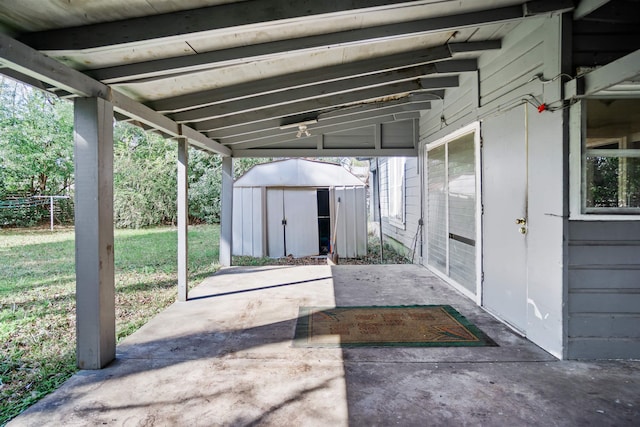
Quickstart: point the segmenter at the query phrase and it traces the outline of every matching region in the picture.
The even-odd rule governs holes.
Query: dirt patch
[[[411,263],[411,259],[397,252],[391,247],[385,244],[382,260],[380,254],[380,246],[378,238],[370,236],[368,244],[368,252],[366,256],[359,258],[338,258],[338,265],[358,265],[381,264],[404,264]],[[294,257],[290,255],[289,256],[280,258],[271,258],[265,257],[261,258],[257,258],[245,256],[237,256],[233,257],[232,264],[238,266],[253,266],[276,265],[327,265],[327,256]]]

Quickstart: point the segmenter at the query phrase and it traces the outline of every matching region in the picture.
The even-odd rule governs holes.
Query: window
[[[388,167],[388,205],[389,223],[398,227],[404,228],[405,220],[405,196],[404,192],[405,170],[405,158],[401,157],[395,157],[389,159],[387,163]]]
[[[583,114],[586,114],[586,132],[582,142],[581,193],[581,212],[585,214],[640,214],[640,100],[630,99],[590,99],[585,102]]]
[[[478,192],[476,138],[477,127],[475,124],[454,134],[426,146],[427,194],[427,261],[429,266],[453,280],[460,290],[471,297],[477,296],[477,259],[479,255],[477,214]]]

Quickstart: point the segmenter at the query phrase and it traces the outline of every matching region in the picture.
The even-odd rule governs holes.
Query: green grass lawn
[[[54,230],[0,230],[0,426],[57,387],[75,372],[75,255],[73,228]],[[175,301],[177,292],[177,233],[175,228],[161,227],[141,230],[115,230],[116,330],[118,341],[132,333],[165,307]],[[189,228],[189,283],[193,286],[218,269],[219,226],[202,225]]]

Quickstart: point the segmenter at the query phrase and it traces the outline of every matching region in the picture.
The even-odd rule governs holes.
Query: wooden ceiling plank
[[[292,123],[296,123],[311,119],[322,121],[329,120],[335,120],[340,123],[353,117],[357,119],[358,115],[367,113],[372,110],[380,110],[396,106],[408,108],[411,111],[411,106],[415,103],[424,105],[435,98],[430,93],[415,93],[410,95],[395,99],[376,102],[370,102],[344,107],[340,107],[317,114],[305,115],[299,115],[282,118],[278,118],[231,127],[218,129],[207,134],[212,138],[223,140],[228,137],[233,137],[255,133],[260,133],[270,129],[277,129],[281,126]],[[428,105],[417,109],[429,109]]]
[[[340,125],[347,123],[352,123],[355,125],[361,121],[386,116],[392,115],[396,116],[407,113],[412,114],[421,110],[429,110],[431,105],[429,101],[419,103],[414,103],[394,106],[386,108],[379,108],[372,110],[365,110],[358,114],[354,114],[345,116],[331,118],[324,120],[318,120],[318,123],[313,125],[313,128],[322,130],[326,127]],[[240,134],[220,139],[223,144],[230,146],[235,144],[279,136],[289,132],[281,129],[278,127],[273,128],[266,128],[256,132]]]
[[[272,149],[238,150],[233,152],[233,156],[237,158],[244,158],[248,157],[253,158],[290,157],[416,157],[419,151],[415,148],[382,148],[378,149],[374,148],[354,149],[355,148],[335,149],[336,148],[329,149],[325,148],[321,149],[295,148],[274,148]]]
[[[247,123],[273,119],[271,118],[311,112],[316,112],[349,104],[406,94],[406,93],[425,91],[422,83],[418,80],[397,83],[339,94],[329,97],[308,100],[237,114],[195,123],[192,127],[201,132],[209,132],[215,129],[240,125]],[[434,91],[434,97],[444,97],[444,90]]]
[[[419,118],[420,112],[408,112],[404,113],[387,115],[365,120],[353,121],[330,125],[312,125],[308,126],[308,131],[313,135],[322,135],[367,127],[378,124],[388,123],[396,121],[401,121],[410,119]],[[250,149],[274,145],[289,141],[295,141],[296,137],[297,129],[294,128],[268,138],[266,138],[229,145],[234,150]]]
[[[216,117],[228,116],[234,114],[268,108],[275,106],[332,96],[339,94],[378,86],[391,84],[425,76],[433,72],[433,66],[427,65],[346,79],[309,86],[302,87],[235,100],[170,115],[172,119],[179,123],[188,122],[192,123],[206,120]],[[424,89],[458,87],[458,76],[443,76],[420,79],[424,84]]]
[[[20,40],[36,49],[49,51],[66,50],[91,49],[108,46],[144,42],[155,39],[164,39],[184,36],[209,31],[217,31],[240,26],[342,12],[361,12],[365,9],[400,3],[412,4],[417,2],[408,0],[297,0],[293,2],[289,0],[264,0],[258,5],[254,2],[236,2],[200,8],[87,25],[70,28],[49,30],[24,34]]]
[[[283,90],[294,87],[303,86],[347,78],[433,62],[450,58],[451,54],[447,45],[438,47],[423,49],[347,63],[312,69],[294,73],[280,75],[252,82],[246,82],[241,84],[197,92],[149,102],[146,104],[158,111],[167,112],[177,112],[242,98]]]

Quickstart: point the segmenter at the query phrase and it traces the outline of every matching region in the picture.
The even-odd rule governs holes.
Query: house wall
[[[265,195],[264,188],[256,187],[242,187],[233,189],[233,224],[232,229],[233,234],[232,238],[233,243],[232,254],[242,256],[261,257],[265,256],[266,240],[264,211],[265,213]]]
[[[562,27],[562,17],[547,17],[525,21],[513,29],[503,40],[503,47],[498,51],[486,53],[479,58],[479,71],[461,75],[459,88],[446,90],[446,103],[434,102],[431,110],[424,112],[420,120],[421,158],[407,161],[407,201],[407,221],[405,230],[385,224],[384,233],[411,249],[421,211],[427,212],[426,197],[420,197],[420,176],[417,165],[421,164],[425,145],[432,143],[473,122],[480,121],[481,125],[500,126],[500,118],[515,108],[525,111],[524,100],[551,103],[560,99],[560,81],[545,83],[533,76],[539,73],[550,79],[561,72],[560,52]],[[558,357],[563,357],[564,345],[563,305],[565,267],[563,263],[565,215],[565,153],[564,120],[562,111],[538,113],[534,106],[530,106],[522,125],[528,146],[528,166],[527,185],[529,233],[526,239],[526,301],[522,301],[523,310],[527,310],[525,333],[531,340]],[[426,254],[427,240],[424,232],[422,253]],[[381,167],[383,187],[385,186],[385,170]],[[482,122],[487,117],[492,117],[491,124]],[[425,204],[422,208],[412,200],[420,201]],[[415,258],[425,265],[426,258]],[[500,163],[500,158],[486,159]],[[485,139],[482,144],[492,144]],[[387,195],[383,188],[383,200]]]
[[[582,121],[580,104],[575,104],[572,108],[571,140],[572,176],[573,208],[568,226],[567,265],[567,358],[575,359],[640,358],[640,221],[629,217],[599,217],[580,214],[580,170]],[[590,67],[607,64],[637,49],[640,35],[640,28],[633,24],[578,21],[574,23],[573,32],[572,59],[574,67]]]
[[[640,221],[570,221],[568,236],[569,243],[568,282],[568,358],[637,358],[640,353]]]
[[[638,358],[640,349],[640,221],[569,220],[568,198],[569,140],[569,123],[565,110],[537,112],[540,101],[552,107],[561,107],[563,78],[556,78],[561,72],[574,74],[574,70],[566,68],[566,59],[573,55],[574,65],[595,65],[580,58],[595,58],[590,52],[600,52],[601,64],[621,55],[605,47],[613,45],[602,38],[601,28],[583,26],[574,29],[574,45],[568,47],[566,34],[571,29],[566,18],[554,16],[528,20],[520,24],[505,36],[500,50],[483,54],[478,61],[479,71],[461,76],[459,88],[447,90],[445,103],[433,101],[431,110],[423,112],[420,121],[421,158],[409,163],[415,167],[423,162],[424,147],[477,120],[483,133],[497,135],[491,127],[503,127],[509,111],[520,110],[515,116],[523,123],[516,131],[525,141],[527,148],[526,186],[528,231],[525,241],[526,265],[523,279],[526,283],[526,300],[523,305],[526,315],[523,331],[530,340],[559,358]],[[406,230],[384,227],[385,232],[409,248],[415,228],[408,219]],[[488,150],[496,141],[484,137],[483,148],[484,164],[504,161],[497,150]],[[428,212],[427,198],[422,194],[422,210],[407,206],[407,212]],[[412,183],[417,174],[407,174],[407,186],[417,187]],[[489,188],[495,194],[501,192],[498,186]],[[482,222],[488,221],[486,208]],[[483,194],[489,184],[483,181]],[[382,187],[386,177],[382,170]],[[425,232],[423,252],[427,244]],[[425,264],[426,257],[418,261]]]
[[[393,239],[393,241],[385,241],[409,257],[418,260],[420,256],[420,248],[417,246],[420,242],[420,235],[417,235],[421,216],[420,181],[423,176],[419,173],[418,158],[406,158],[405,169],[405,183],[404,188],[405,210],[405,223],[403,228],[389,222],[388,172],[388,163],[386,158],[379,159],[380,193],[382,224],[383,232],[385,237]],[[415,245],[415,254],[413,250],[416,234],[418,239]]]

